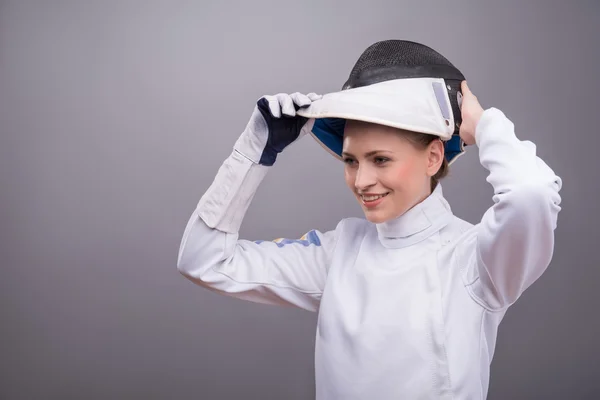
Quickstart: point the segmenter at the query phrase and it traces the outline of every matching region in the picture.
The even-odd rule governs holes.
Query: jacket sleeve
[[[253,241],[240,239],[238,232],[245,213],[259,185],[270,167],[254,163],[234,150],[220,168],[212,184],[202,197],[187,224],[180,246],[177,264],[179,272],[194,283],[217,293],[259,303],[293,306],[311,311],[317,310],[325,283],[327,272],[337,240],[337,230],[322,232],[314,230],[297,240]]]
[[[493,187],[493,206],[486,211],[481,221],[474,228],[474,234],[468,237],[458,252],[462,254],[463,276],[464,282],[473,298],[488,310],[502,310],[513,304],[529,286],[533,284],[547,268],[553,255],[554,237],[561,200],[559,193],[563,182],[542,159],[536,156],[536,147],[532,142],[519,140],[515,134],[513,123],[498,109],[490,108],[484,112],[476,129],[476,141],[482,166],[489,171],[487,180]]]

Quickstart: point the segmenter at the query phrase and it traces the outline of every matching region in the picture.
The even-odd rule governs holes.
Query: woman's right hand
[[[269,166],[274,164],[278,155],[285,148],[312,129],[312,125],[307,118],[297,115],[296,111],[300,108],[308,107],[312,102],[321,98],[323,96],[312,93],[305,95],[297,92],[290,95],[285,93],[263,96],[258,100],[251,117],[246,128],[234,146],[237,151],[258,164]]]
[[[465,80],[461,84],[461,89],[463,98],[462,100],[461,111],[462,121],[459,134],[466,145],[474,145],[476,142],[476,129],[479,121],[484,111],[477,98],[470,90]]]

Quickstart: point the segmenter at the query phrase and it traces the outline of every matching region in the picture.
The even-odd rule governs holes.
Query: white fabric
[[[240,239],[238,233],[226,233],[209,227],[199,215],[206,215],[205,204],[222,202],[219,198],[201,203],[186,225],[178,258],[178,270],[193,282],[218,293],[260,303],[290,305],[319,313],[316,337],[315,359],[317,400],[466,399],[483,399],[487,396],[490,368],[496,342],[497,329],[506,311],[547,268],[552,257],[562,181],[537,155],[533,143],[518,140],[511,122],[497,108],[484,111],[476,132],[476,140],[482,165],[489,171],[488,181],[494,188],[493,204],[478,224],[473,225],[454,216],[440,186],[425,200],[397,219],[378,225],[356,218],[343,219],[334,230],[306,235],[309,240],[288,243],[256,242]],[[246,167],[240,167],[240,178],[230,179],[241,186],[248,173]],[[249,184],[243,191],[248,194],[258,187],[256,181],[253,190]]]
[[[440,84],[444,91],[443,100],[451,114],[452,109],[444,80],[439,78],[412,78],[392,80],[361,87],[326,94],[306,108],[297,111],[298,115],[309,118],[339,118],[360,120],[417,132],[436,135],[445,140],[450,140],[456,126],[452,114],[447,120],[443,116],[433,88],[433,82]]]
[[[198,214],[210,228],[215,228],[228,233],[235,233],[239,231],[244,216],[254,196],[256,190],[266,175],[268,167],[255,163],[235,149],[221,166],[209,188],[201,198],[197,206]]]

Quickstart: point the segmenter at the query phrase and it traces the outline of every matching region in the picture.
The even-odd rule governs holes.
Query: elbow
[[[226,242],[227,234],[208,227],[199,219],[194,219],[188,225],[182,239],[179,250],[176,264],[178,272],[186,278],[197,285],[209,288],[215,288],[228,278],[222,272],[230,263],[231,256],[228,255],[234,250],[229,249]]]
[[[180,251],[177,262],[177,270],[180,274],[189,279],[195,281],[201,281],[202,275],[213,266],[211,263],[207,262],[207,258],[200,253],[196,252],[189,248],[183,247],[182,251]]]
[[[214,283],[215,276],[214,272],[218,270],[224,265],[224,261],[219,257],[217,257],[218,251],[214,255],[205,244],[193,242],[183,246],[179,253],[176,265],[179,273],[184,277],[198,285],[203,286],[210,286],[211,283]]]
[[[209,269],[219,262],[218,255],[220,247],[214,245],[215,239],[214,235],[216,231],[209,229],[202,229],[206,226],[199,223],[199,219],[193,219],[188,223],[181,241],[177,257],[176,266],[179,273],[189,279],[196,281]]]
[[[545,182],[525,183],[513,188],[504,195],[504,202],[507,210],[512,210],[513,218],[522,223],[526,223],[530,229],[547,229],[554,230],[556,227],[558,214],[561,209],[560,205],[562,200],[559,192],[561,184],[559,180],[551,182]]]
[[[191,266],[190,259],[189,237],[190,233],[190,225],[188,225],[181,240],[176,263],[177,271],[181,274],[185,276],[189,275]]]
[[[506,265],[522,266],[514,271],[515,276],[520,276],[519,271],[523,272],[527,271],[535,275],[546,269],[552,257],[554,246],[554,232],[556,228],[561,199],[557,191],[548,185],[542,184],[533,184],[519,187],[507,194],[504,211],[504,215],[498,214],[507,234],[503,235],[507,252],[506,256],[510,261]]]
[[[183,259],[184,254],[180,253],[176,264],[177,270],[180,274],[184,276],[188,276],[190,273],[189,263],[184,262]]]
[[[193,269],[192,264],[189,260],[191,259],[186,252],[184,247],[180,250],[176,264],[177,270],[180,274],[188,278],[193,275]]]
[[[177,263],[177,270],[179,274],[196,285],[203,287],[209,286],[210,276],[207,272],[211,270],[213,266],[206,263],[201,262],[200,263],[198,259],[194,259],[188,256],[184,253],[180,258]],[[193,262],[190,260],[194,260]]]
[[[178,272],[185,277],[193,281],[197,281],[202,277],[202,272],[211,267],[206,263],[207,258],[205,254],[201,251],[202,247],[197,245],[195,246],[193,241],[185,240],[188,238],[184,236],[178,255],[176,265]]]
[[[526,181],[512,187],[508,194],[512,197],[516,197],[521,203],[530,203],[540,205],[546,203],[560,203],[560,197],[559,193],[562,187],[562,182],[560,178],[554,175],[551,179],[543,179]]]

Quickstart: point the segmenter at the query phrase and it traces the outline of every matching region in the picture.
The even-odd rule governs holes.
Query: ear
[[[444,145],[442,141],[438,139],[434,139],[428,146],[427,151],[427,172],[428,176],[434,176],[439,170],[443,162],[444,156],[445,156]]]

